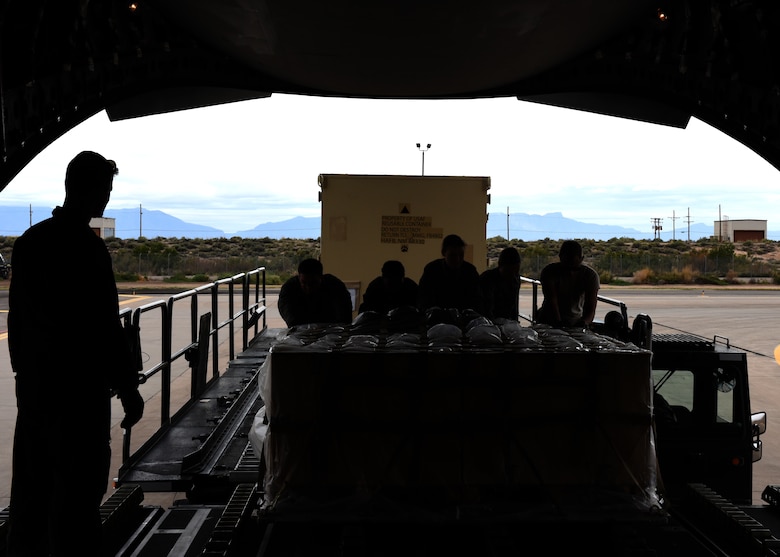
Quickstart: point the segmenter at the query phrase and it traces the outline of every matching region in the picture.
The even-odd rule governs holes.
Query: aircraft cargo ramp
[[[208,384],[200,396],[194,399],[172,417],[170,426],[163,428],[121,466],[118,477],[118,485],[140,485],[145,492],[186,492],[190,502],[224,504],[237,484],[257,482],[259,461],[247,439],[247,434],[256,413],[263,405],[258,386],[258,370],[264,361],[275,338],[274,329],[258,336],[250,346],[229,363],[227,368],[219,377]]]

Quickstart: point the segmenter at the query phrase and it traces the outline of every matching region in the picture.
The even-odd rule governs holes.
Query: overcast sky
[[[164,211],[185,221],[214,227],[228,233],[298,216],[319,216],[318,174],[421,174],[423,155],[415,143],[432,144],[424,156],[425,175],[490,176],[492,185],[488,212],[544,214],[554,212],[583,222],[614,224],[651,232],[653,219],[660,218],[665,231],[698,223],[710,224],[719,218],[767,220],[769,230],[780,228],[775,220],[780,201],[780,172],[743,145],[695,119],[683,130],[518,101],[513,98],[448,101],[341,99],[275,95],[270,98],[111,123],[101,112],[59,139],[28,165],[0,194],[3,206],[55,206],[62,202],[64,170],[69,160],[80,150],[94,150],[116,160],[119,168],[109,209],[138,208]]]

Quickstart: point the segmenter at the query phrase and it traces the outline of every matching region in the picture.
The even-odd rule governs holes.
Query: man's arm
[[[480,282],[480,276],[475,266],[471,265],[470,277],[468,279],[468,294],[467,305],[481,315],[484,315],[486,311],[486,306]]]
[[[338,322],[347,323],[352,323],[352,299],[349,290],[343,282],[339,280],[340,284],[338,311],[340,317]]]
[[[8,344],[12,369],[16,372],[25,369],[34,371],[39,360],[46,356],[37,348],[36,322],[42,322],[43,317],[36,305],[37,301],[45,297],[36,292],[34,284],[36,273],[32,272],[28,273],[27,250],[27,243],[25,237],[20,237],[15,242],[13,254],[14,269],[10,279],[8,326],[9,331]]]
[[[376,311],[381,303],[380,297],[381,277],[372,280],[368,285],[363,295],[362,303],[359,306],[359,312],[372,311]]]
[[[441,265],[441,260],[435,260],[434,262],[430,262],[424,267],[423,272],[418,283],[418,308],[424,311],[435,305],[436,296],[435,291],[436,285],[439,277],[435,276]]]
[[[491,278],[491,274],[488,270],[480,274],[479,285],[482,293],[484,314],[487,317],[491,319],[495,317],[495,300],[494,289],[495,285]]]
[[[598,290],[592,290],[585,293],[585,296],[583,308],[583,314],[582,319],[585,325],[588,326],[594,321],[597,302],[597,296]]]
[[[296,312],[294,308],[295,306],[293,287],[288,281],[283,284],[280,290],[277,303],[278,309],[281,316],[289,328],[296,323]]]
[[[128,429],[140,421],[143,415],[145,403],[139,391],[139,378],[137,372],[142,370],[142,364],[140,360],[140,330],[135,326],[131,324],[124,328],[120,327],[119,342],[123,349],[118,353],[126,364],[122,368],[122,375],[117,394],[125,414],[120,425],[123,429]]]
[[[583,312],[582,318],[585,325],[589,327],[594,320],[598,298],[598,292],[600,288],[600,284],[598,276],[595,271],[591,269],[591,279],[589,283],[584,295]]]
[[[555,280],[550,277],[551,270],[548,268],[547,270],[543,269],[540,278],[543,296],[543,303],[546,313],[545,318],[550,321],[549,325],[561,323],[561,318],[559,302],[559,296]]]

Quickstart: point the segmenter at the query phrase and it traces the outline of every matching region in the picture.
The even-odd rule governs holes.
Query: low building
[[[106,239],[108,238],[115,237],[116,227],[115,218],[99,217],[95,217],[90,220],[90,226],[100,238]]]
[[[767,220],[743,219],[737,219],[731,220],[727,219],[714,221],[714,237],[722,241],[737,242],[762,240],[767,238]]]

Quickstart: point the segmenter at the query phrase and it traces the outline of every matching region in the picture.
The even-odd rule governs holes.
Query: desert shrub
[[[599,271],[599,279],[601,284],[609,284],[613,282],[614,278],[611,272],[606,270],[601,270],[603,271]]]
[[[130,272],[117,272],[113,275],[115,276],[115,281],[120,282],[136,282],[142,280],[140,276],[136,273]]]
[[[687,265],[683,267],[681,272],[682,278],[682,282],[686,284],[691,284],[695,282],[697,276],[698,276],[699,272],[693,269],[692,265]]]
[[[735,271],[731,269],[726,273],[726,274],[724,278],[727,283],[732,284],[738,284],[739,282],[738,278],[739,274]]]
[[[706,275],[702,274],[696,278],[695,282],[696,284],[713,285],[723,285],[727,283],[715,275],[707,274]]]
[[[694,271],[689,265],[680,270],[674,268],[670,271],[657,274],[655,282],[659,284],[691,284],[695,283],[698,273]]]
[[[634,272],[632,278],[632,283],[637,284],[650,284],[655,282],[655,274],[653,270],[649,268],[645,267]]]

